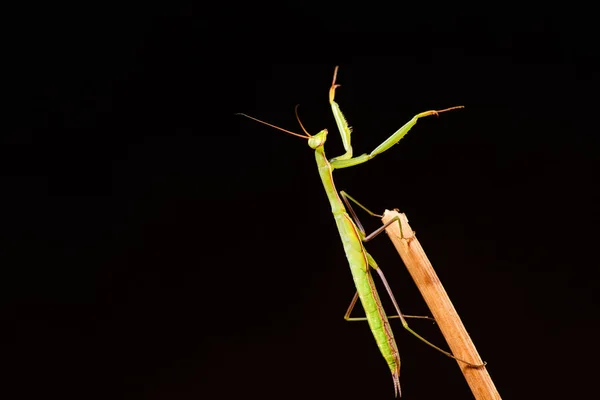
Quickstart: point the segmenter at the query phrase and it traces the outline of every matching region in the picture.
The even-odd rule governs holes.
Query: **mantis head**
[[[316,149],[323,146],[326,141],[328,132],[327,129],[324,129],[315,135],[308,138],[308,144],[311,149]]]
[[[324,129],[315,135],[310,135],[306,130],[302,124],[299,118],[297,110],[298,106],[297,104],[295,110],[297,119],[305,135],[299,134],[282,128],[258,119],[242,113],[238,113],[235,115],[240,115],[274,128],[295,136],[303,138],[308,140],[309,148],[316,149],[322,147],[326,141],[328,132],[327,129]]]

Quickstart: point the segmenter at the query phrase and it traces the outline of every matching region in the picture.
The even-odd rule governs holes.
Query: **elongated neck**
[[[323,147],[315,149],[315,156],[320,177],[328,198],[333,214],[338,214],[346,211],[338,195],[333,179],[332,173],[333,169],[327,159]]]

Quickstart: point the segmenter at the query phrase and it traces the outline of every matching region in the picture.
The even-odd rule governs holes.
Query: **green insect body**
[[[370,153],[354,157],[351,145],[351,130],[339,106],[334,100],[335,96],[337,70],[337,66],[329,93],[329,99],[332,110],[346,153],[341,156],[328,160],[324,148],[328,133],[326,129],[314,135],[309,135],[298,118],[305,135],[292,132],[244,114],[239,114],[261,123],[308,140],[308,146],[314,150],[319,174],[326,193],[351,271],[357,292],[346,314],[345,319],[351,321],[366,319],[378,346],[392,373],[395,395],[401,396],[399,377],[400,373],[400,357],[391,327],[377,292],[371,271],[376,271],[383,282],[395,308],[397,315],[388,318],[400,318],[404,328],[427,344],[450,357],[455,357],[424,339],[410,328],[401,312],[382,271],[366,250],[363,243],[380,233],[389,225],[400,220],[394,219],[371,234],[367,236],[358,220],[354,221],[347,211],[344,202],[354,217],[356,216],[348,200],[353,201],[362,208],[367,210],[342,190],[339,196],[332,177],[333,170],[362,164],[389,149],[405,136],[420,118],[459,108],[460,106],[437,111],[433,110],[419,113]],[[358,297],[365,311],[366,318],[350,318],[350,314]]]

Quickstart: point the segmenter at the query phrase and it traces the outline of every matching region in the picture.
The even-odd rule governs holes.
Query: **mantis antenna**
[[[295,107],[295,111],[296,117],[302,129],[309,138],[312,137],[307,131],[304,127],[299,117],[298,110],[299,105],[298,103]]]
[[[302,135],[282,128],[277,126],[258,119],[243,113],[237,113],[234,115],[240,115],[248,118],[253,120],[271,127],[287,133],[292,135],[306,139],[310,139],[310,135],[308,136]]]

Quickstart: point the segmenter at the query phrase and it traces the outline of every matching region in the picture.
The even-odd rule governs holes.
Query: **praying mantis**
[[[399,318],[404,328],[420,340],[449,357],[456,359],[472,367],[480,367],[486,364],[475,364],[456,358],[450,353],[431,343],[410,328],[405,318],[412,317],[402,314],[383,272],[372,257],[366,250],[363,243],[369,241],[384,231],[387,226],[397,222],[402,229],[398,216],[373,232],[367,235],[351,205],[351,201],[372,215],[377,216],[343,191],[338,192],[334,184],[332,172],[336,169],[351,167],[368,161],[389,149],[400,141],[421,118],[464,107],[458,106],[440,110],[432,110],[419,113],[382,143],[370,153],[354,157],[351,142],[351,130],[339,106],[335,101],[335,91],[340,85],[336,83],[338,67],[335,66],[333,81],[329,91],[329,101],[345,150],[345,154],[328,160],[325,154],[324,145],[327,139],[328,132],[325,128],[313,136],[308,133],[299,118],[296,105],[296,116],[304,134],[299,134],[279,127],[242,113],[237,114],[287,133],[307,140],[310,148],[314,150],[319,175],[326,193],[351,271],[356,290],[354,297],[344,317],[348,321],[367,321],[377,344],[392,373],[395,397],[401,396],[400,380],[400,356],[388,318]],[[397,315],[388,317],[384,310],[371,273],[371,269],[377,272],[393,304]],[[365,311],[366,318],[350,318],[351,313],[356,303],[359,298]]]

